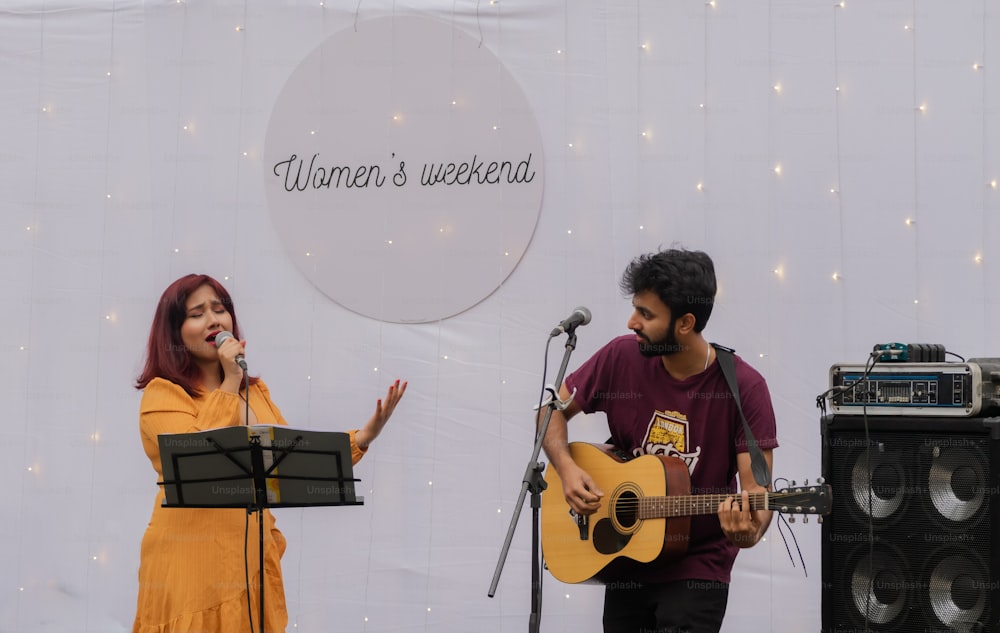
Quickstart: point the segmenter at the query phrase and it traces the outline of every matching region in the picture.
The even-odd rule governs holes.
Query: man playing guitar
[[[623,558],[610,565],[602,578],[605,582],[604,633],[692,633],[719,632],[726,609],[731,570],[739,549],[753,546],[761,540],[772,518],[769,509],[751,509],[747,494],[766,490],[754,480],[741,414],[717,360],[718,351],[701,335],[714,305],[717,288],[713,262],[706,253],[674,249],[638,256],[626,269],[620,285],[632,298],[633,312],[626,326],[635,333],[613,339],[568,377],[560,389],[560,400],[572,400],[564,411],[553,410],[543,446],[562,483],[566,503],[579,516],[595,515],[610,490],[602,490],[593,477],[573,459],[568,442],[567,421],[580,411],[606,413],[613,444],[630,457],[667,454],[683,461],[690,476],[690,494],[722,495],[715,513],[691,517],[686,551],[680,559],[639,563]],[[775,416],[764,377],[736,355],[735,371],[743,412],[770,470],[773,449],[777,447]],[[743,490],[737,493],[737,473]]]

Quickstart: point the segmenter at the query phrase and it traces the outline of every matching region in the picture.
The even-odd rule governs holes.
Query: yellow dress
[[[257,514],[248,515],[246,509],[163,508],[164,493],[160,486],[149,524],[142,540],[139,573],[139,589],[133,633],[179,633],[183,632],[244,633],[251,630],[248,613],[252,610],[254,631],[259,632],[259,556]],[[140,411],[140,430],[143,446],[161,482],[162,476],[157,435],[167,433],[186,433],[240,424],[240,408],[246,406],[238,395],[218,390],[193,399],[175,383],[158,378],[150,382],[144,390]],[[287,614],[280,564],[286,542],[269,510],[264,510],[265,633],[285,632]],[[249,389],[249,404],[260,424],[287,424],[271,399],[266,385],[259,381]],[[364,454],[355,441],[356,431],[350,431],[352,462],[357,463]],[[249,573],[250,607],[247,598],[247,573]]]

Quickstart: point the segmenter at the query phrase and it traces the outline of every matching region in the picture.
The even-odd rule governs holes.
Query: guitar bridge
[[[580,540],[584,541],[588,540],[589,532],[589,517],[578,513],[570,507],[569,514],[579,528]]]

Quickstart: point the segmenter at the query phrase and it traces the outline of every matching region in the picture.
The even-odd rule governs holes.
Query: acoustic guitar
[[[691,516],[717,513],[718,506],[729,494],[690,495],[690,475],[685,462],[676,457],[645,455],[628,461],[617,454],[612,446],[572,442],[569,449],[575,462],[591,476],[605,495],[597,512],[588,516],[579,515],[570,508],[564,497],[561,480],[554,468],[547,468],[545,476],[547,486],[541,497],[541,531],[542,549],[548,568],[554,577],[565,583],[604,582],[612,579],[601,574],[613,561],[624,558],[643,563],[674,560],[683,556],[687,548]],[[825,515],[831,511],[832,491],[829,484],[784,488],[777,492],[758,492],[749,494],[750,508],[771,510],[783,513]]]

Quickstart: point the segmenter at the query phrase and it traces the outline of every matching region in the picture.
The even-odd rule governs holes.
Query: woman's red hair
[[[212,288],[232,318],[232,335],[240,341],[240,330],[230,294],[217,280],[205,274],[189,274],[175,281],[163,292],[155,312],[148,341],[145,366],[135,384],[136,389],[143,389],[156,377],[162,378],[181,386],[191,397],[197,397],[201,392],[201,372],[181,339],[180,329],[187,316],[187,299],[199,288],[206,285]],[[251,385],[260,379],[251,376]],[[224,375],[220,364],[220,378]]]

